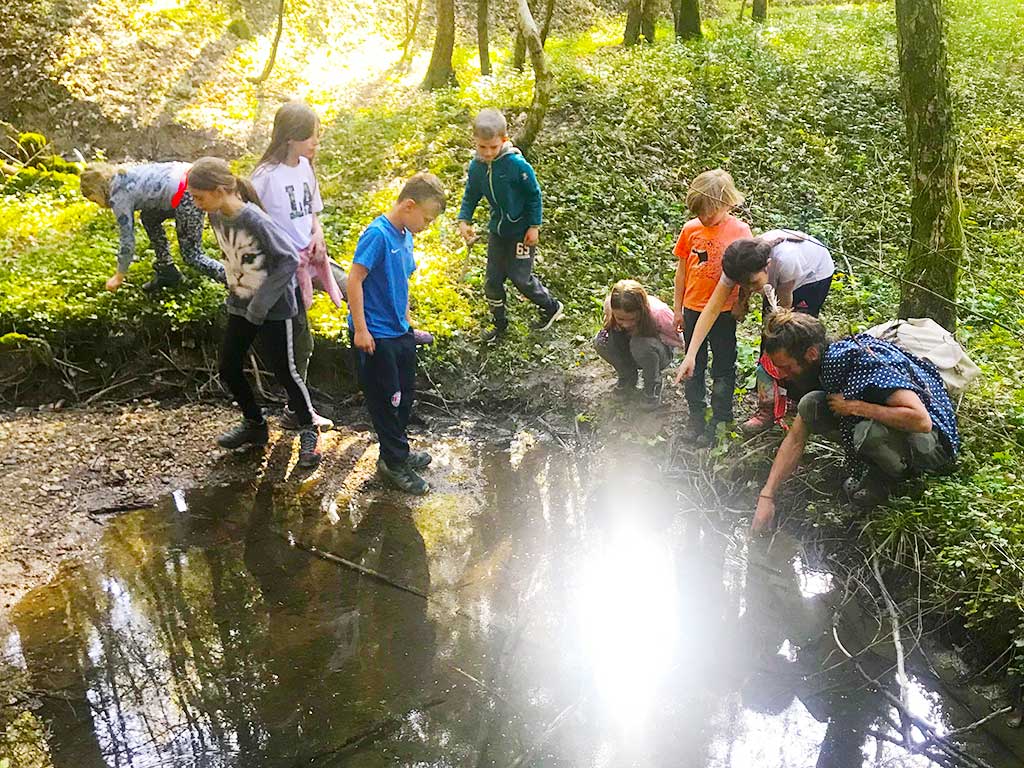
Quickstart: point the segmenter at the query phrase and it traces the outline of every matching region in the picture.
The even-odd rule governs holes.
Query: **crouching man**
[[[866,509],[887,500],[893,482],[925,472],[941,472],[952,467],[960,444],[954,410],[937,369],[931,362],[915,357],[895,345],[862,333],[829,343],[820,320],[809,315],[780,309],[767,318],[762,337],[764,351],[787,380],[815,380],[818,387],[800,400],[796,419],[779,449],[766,482],[759,495],[752,529],[762,531],[770,525],[775,515],[775,495],[782,482],[792,475],[800,462],[810,433],[832,436],[844,447],[851,473],[842,488],[854,503]]]

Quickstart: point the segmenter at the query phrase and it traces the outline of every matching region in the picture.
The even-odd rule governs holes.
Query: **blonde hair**
[[[728,172],[722,169],[713,169],[699,174],[690,185],[686,198],[686,206],[692,214],[699,217],[711,214],[722,209],[732,209],[744,202],[744,196],[736,187],[733,179]]]
[[[102,162],[88,164],[80,176],[80,188],[83,196],[90,199],[98,195],[109,207],[111,183],[117,174],[126,172],[122,167]]]
[[[188,188],[203,191],[212,191],[221,187],[228,192],[236,193],[246,202],[251,202],[262,208],[264,207],[255,189],[249,180],[235,175],[226,161],[220,158],[212,157],[203,157],[194,162],[188,172]]]

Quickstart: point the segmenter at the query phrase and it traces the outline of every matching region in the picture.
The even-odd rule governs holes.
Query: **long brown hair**
[[[312,137],[319,129],[319,119],[314,111],[302,101],[290,101],[281,106],[275,114],[270,144],[258,162],[256,168],[266,165],[283,163],[287,158],[289,141],[304,141]]]
[[[634,280],[626,279],[617,282],[612,288],[610,295],[610,309],[639,315],[635,334],[644,337],[657,337],[659,333],[658,329],[651,314],[647,292],[640,283]],[[616,330],[615,318],[611,313],[604,326],[606,330]]]
[[[253,203],[261,208],[264,207],[255,189],[249,180],[235,175],[226,161],[220,158],[212,157],[203,157],[194,162],[188,172],[188,187],[204,191],[212,191],[219,188],[238,194],[244,201]]]

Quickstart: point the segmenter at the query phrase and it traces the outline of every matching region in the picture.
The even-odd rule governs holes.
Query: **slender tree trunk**
[[[516,35],[513,52],[513,67],[518,70],[522,70],[525,66],[527,55],[527,44],[517,17],[517,24]],[[537,0],[530,0],[528,3],[529,10],[532,18],[535,11]]]
[[[533,99],[527,118],[522,130],[516,139],[516,144],[524,153],[528,153],[540,130],[548,108],[554,87],[554,80],[528,0],[517,0],[519,27],[529,53],[535,77]]]
[[[437,27],[432,55],[421,88],[431,90],[457,84],[452,59],[455,31],[454,0],[437,0]]]
[[[676,20],[676,37],[683,39],[694,39],[702,37],[699,0],[679,0],[679,10]]]
[[[752,0],[751,19],[756,22],[764,22],[767,18],[767,0]]]
[[[624,46],[631,46],[637,44],[641,38],[648,43],[653,43],[655,38],[655,0],[630,0],[628,10],[623,42]]]
[[[488,21],[489,5],[488,0],[477,0],[477,27],[478,47],[480,63],[480,70],[482,75],[487,75],[491,74],[491,65],[489,53],[488,28]]]
[[[250,81],[258,84],[266,81],[269,77],[275,64],[280,39],[282,35],[285,10],[285,0],[280,0],[278,7],[278,13],[277,26],[275,34],[267,60],[261,74],[254,78],[250,78]]]
[[[897,34],[900,64],[900,75],[911,166],[911,237],[904,273],[905,280],[921,285],[925,290],[904,282],[901,293],[900,317],[930,317],[950,331],[954,330],[956,321],[955,301],[960,260],[963,252],[962,206],[958,183],[958,150],[948,76],[942,0],[896,0]]]
[[[402,54],[399,61],[399,65],[406,63],[410,55],[410,46],[415,38],[422,10],[423,0],[416,0],[411,23],[407,22],[407,31],[402,46]],[[407,9],[407,19],[408,17],[408,7]]]
[[[542,45],[546,45],[546,41],[550,30],[555,10],[556,0],[547,0],[546,5],[544,22],[541,29],[541,41]]]

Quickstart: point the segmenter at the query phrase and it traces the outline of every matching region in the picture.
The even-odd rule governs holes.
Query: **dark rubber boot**
[[[169,265],[156,265],[155,270],[154,277],[142,286],[143,290],[147,292],[154,292],[161,289],[174,287],[180,284],[184,279],[183,275],[173,263]]]

